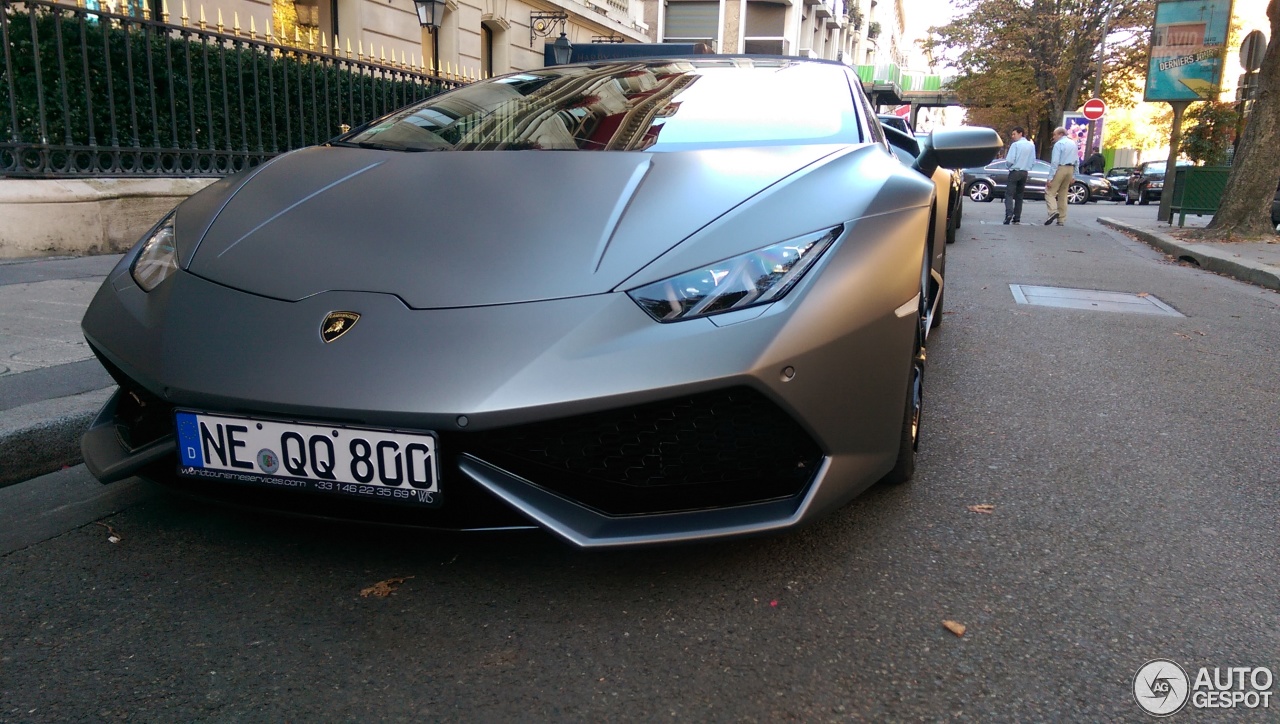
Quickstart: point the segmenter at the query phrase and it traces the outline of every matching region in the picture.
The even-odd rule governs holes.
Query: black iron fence
[[[347,126],[355,126],[407,104],[464,83],[463,79],[424,72],[404,63],[388,62],[323,47],[294,47],[234,28],[198,26],[176,25],[140,17],[36,0],[0,2],[0,177],[149,176],[219,176],[253,166],[277,154],[328,140]]]

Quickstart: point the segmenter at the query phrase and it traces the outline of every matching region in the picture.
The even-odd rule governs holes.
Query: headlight
[[[1163,186],[1163,181],[1153,181],[1148,185],[1153,189],[1161,189]]]
[[[150,292],[171,275],[178,268],[175,244],[174,219],[175,212],[171,212],[143,243],[137,256],[130,268],[131,274],[138,285],[146,292]]]
[[[821,255],[841,234],[844,227],[838,226],[831,229],[810,234],[738,256],[629,291],[629,296],[658,322],[671,322],[722,313],[774,302],[786,295]]]

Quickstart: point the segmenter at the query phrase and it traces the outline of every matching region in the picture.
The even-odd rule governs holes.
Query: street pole
[[[1096,70],[1092,98],[1100,98],[1101,81],[1104,63],[1106,38],[1109,26],[1109,7],[1103,17],[1101,39],[1099,46],[1098,66]],[[1091,119],[1088,123],[1085,151],[1086,159],[1093,153],[1095,138],[1095,129],[1098,122]]]

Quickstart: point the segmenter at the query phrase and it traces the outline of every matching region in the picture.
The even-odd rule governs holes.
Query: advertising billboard
[[[1099,152],[1103,147],[1105,117],[1096,121],[1093,149],[1086,149],[1089,122],[1081,112],[1068,112],[1063,114],[1062,121],[1062,126],[1066,129],[1068,137],[1072,138],[1077,144],[1078,156],[1082,162],[1095,152]]]
[[[1169,0],[1157,2],[1144,95],[1144,101],[1183,101],[1216,100],[1219,94],[1232,9],[1232,0]]]

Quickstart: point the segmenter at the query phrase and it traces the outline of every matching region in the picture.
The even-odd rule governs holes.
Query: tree
[[[1273,232],[1270,222],[1270,208],[1280,174],[1280,156],[1275,150],[1280,142],[1280,0],[1270,0],[1267,9],[1271,34],[1258,78],[1259,88],[1247,125],[1238,145],[1231,172],[1218,209],[1208,227],[1207,235],[1220,238],[1272,236]]]
[[[1127,85],[1144,70],[1147,49],[1146,38],[1154,4],[1119,0],[959,0],[957,17],[949,24],[931,29],[931,36],[924,44],[925,48],[960,71],[953,87],[976,121],[995,122],[999,130],[1017,124],[1036,130],[1035,139],[1041,154],[1046,150],[1053,128],[1060,124],[1063,112],[1078,109],[1097,72],[1097,50],[1106,34],[1106,53],[1103,61],[1106,85]],[[1122,103],[1126,100],[1104,93],[1104,98]]]
[[[1187,112],[1184,118],[1183,129],[1179,150],[1192,161],[1198,164],[1209,166],[1220,166],[1226,164],[1227,150],[1234,140],[1235,126],[1238,115],[1234,104],[1217,101],[1208,101],[1194,104]]]

